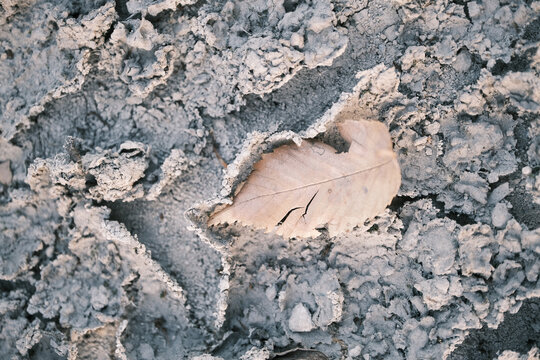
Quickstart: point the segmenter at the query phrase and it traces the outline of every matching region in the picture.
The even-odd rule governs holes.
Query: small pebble
[[[427,126],[426,127],[426,132],[431,135],[434,135],[438,133],[440,129],[440,124],[437,122],[435,122]]]
[[[293,33],[290,40],[292,46],[302,49],[304,46],[304,38],[303,34],[299,33]]]
[[[507,182],[500,185],[492,191],[490,195],[489,194],[488,202],[491,204],[495,204],[504,199],[511,192],[508,181]]]
[[[268,300],[272,301],[275,299],[277,292],[275,286],[270,286],[266,289],[265,293]]]
[[[313,329],[313,325],[310,312],[302,303],[298,303],[293,309],[290,317],[288,323],[290,330],[296,332],[308,332]]]
[[[494,208],[492,212],[492,225],[498,228],[503,228],[511,217],[511,216],[505,204],[501,203],[497,203]]]
[[[472,62],[470,54],[466,51],[462,51],[461,53],[457,55],[453,64],[452,65],[455,70],[459,72],[464,72],[468,71],[472,63]]]
[[[494,183],[498,181],[499,180],[499,176],[498,175],[494,173],[490,173],[490,175],[489,173],[487,179],[489,183]]]
[[[360,356],[362,351],[362,347],[358,345],[351,349],[349,349],[348,355],[351,357],[356,357]]]
[[[522,174],[525,176],[531,175],[532,171],[531,167],[527,166],[526,166],[522,168]]]
[[[413,145],[417,147],[420,146],[425,145],[429,139],[425,136],[419,138],[414,141]]]
[[[481,12],[481,10],[480,5],[479,5],[475,2],[468,2],[466,6],[469,13],[469,16],[474,19],[475,18],[480,16]]]

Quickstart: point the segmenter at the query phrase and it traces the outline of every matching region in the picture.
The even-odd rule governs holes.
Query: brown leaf
[[[382,212],[399,190],[401,179],[399,167],[387,127],[382,123],[370,121],[346,121],[338,125],[341,135],[351,145],[347,153],[336,153],[335,149],[324,143],[317,141],[303,141],[300,147],[295,144],[280,146],[271,153],[264,154],[234,199],[233,204],[212,214],[208,222],[209,226],[225,223],[239,223],[274,232],[285,237],[314,237],[320,235],[318,228],[327,227],[330,237],[351,230],[357,225]]]

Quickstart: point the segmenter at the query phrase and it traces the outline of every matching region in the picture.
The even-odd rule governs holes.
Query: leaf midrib
[[[261,195],[245,200],[237,202],[236,204],[241,204],[245,203],[262,198],[270,196],[273,196],[285,193],[299,190],[326,183],[338,180],[357,175],[358,174],[376,169],[386,165],[394,160],[394,158],[392,158],[387,161],[368,168],[355,171],[349,174],[347,174],[333,178],[312,183],[296,187],[291,189],[283,190],[268,194]]]

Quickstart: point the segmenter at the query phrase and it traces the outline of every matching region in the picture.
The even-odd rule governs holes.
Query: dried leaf
[[[305,141],[299,146],[292,144],[279,147],[271,153],[264,154],[261,160],[255,164],[254,169],[235,197],[233,204],[212,214],[208,222],[210,226],[219,224],[236,222],[275,232],[286,237],[314,237],[320,234],[317,229],[327,227],[330,237],[351,230],[357,225],[382,212],[399,190],[401,179],[399,167],[387,127],[382,123],[370,121],[346,121],[338,125],[341,135],[351,145],[347,153],[336,153],[335,149],[324,143],[317,141]]]

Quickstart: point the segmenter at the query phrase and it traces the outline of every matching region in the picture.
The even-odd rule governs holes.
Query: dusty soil
[[[2,359],[502,359],[539,359],[540,334],[540,1],[279,0],[217,1],[173,0],[86,1],[0,0],[0,354]],[[384,122],[389,127],[403,176],[400,191],[386,211],[349,232],[331,238],[324,230],[313,239],[289,239],[235,224],[210,228],[205,223],[216,205],[228,202],[261,155],[282,144],[316,138],[343,150],[344,143],[335,132],[335,123],[346,117]]]

